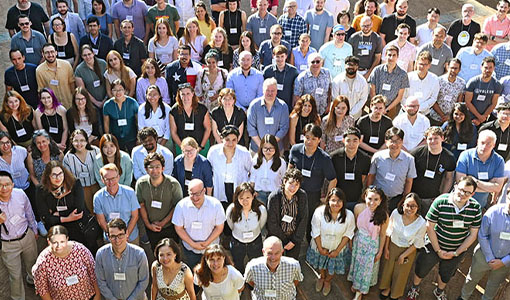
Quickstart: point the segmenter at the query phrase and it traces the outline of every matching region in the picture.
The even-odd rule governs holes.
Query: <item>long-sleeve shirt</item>
[[[483,217],[481,227],[478,233],[478,241],[487,262],[488,262],[494,259],[501,259],[506,266],[510,267],[510,215],[507,204],[500,204],[490,208]]]
[[[367,101],[369,93],[369,86],[365,78],[359,73],[357,73],[355,78],[352,81],[348,79],[345,72],[342,72],[334,78],[333,82],[331,86],[331,98],[334,99],[340,95],[344,95],[348,97],[350,109],[349,114],[356,120],[360,118],[362,113],[362,109]]]
[[[250,104],[247,113],[247,131],[250,137],[257,136],[261,138],[267,134],[271,134],[280,139],[279,144],[280,149],[283,149],[283,139],[287,134],[289,127],[289,114],[287,104],[283,101],[276,98],[269,112],[267,109],[266,103],[263,97],[256,99]],[[250,150],[257,151],[259,146],[252,140],[250,146]]]
[[[84,201],[84,195],[83,188],[79,180],[77,180],[69,193],[60,199],[55,198],[51,192],[47,191],[40,186],[37,190],[36,194],[37,204],[37,210],[38,214],[44,222],[48,229],[49,227],[56,225],[64,225],[70,223],[64,223],[61,221],[61,217],[67,217],[76,209],[78,213],[84,212],[85,208]],[[59,215],[54,215],[56,211]],[[88,213],[85,211],[84,215]],[[72,223],[77,222],[73,221]]]
[[[246,110],[250,104],[253,99],[263,96],[262,88],[264,79],[263,74],[259,71],[253,68],[250,69],[248,76],[244,75],[241,66],[231,71],[228,76],[227,79],[226,87],[234,90],[236,94],[236,105],[244,110]]]
[[[21,237],[28,227],[35,233],[37,233],[37,227],[34,214],[29,200],[25,193],[20,189],[14,188],[12,191],[11,197],[8,202],[0,201],[0,208],[2,212],[5,212],[7,218],[4,223],[8,231],[8,233],[4,230],[3,226],[0,227],[1,239],[8,240]]]
[[[280,223],[284,222],[282,213],[282,209],[284,194],[283,190],[280,187],[280,189],[271,193],[268,199],[268,215],[267,224],[268,236],[274,235],[281,239],[284,246],[290,241],[296,244],[300,243],[304,240],[304,236],[307,226],[308,214],[307,195],[305,191],[301,189],[297,191],[295,196],[297,199],[297,216],[295,217],[296,227],[292,234],[286,235]]]

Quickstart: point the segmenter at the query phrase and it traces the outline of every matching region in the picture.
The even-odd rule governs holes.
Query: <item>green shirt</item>
[[[158,10],[157,5],[155,5],[149,8],[146,17],[146,22],[152,25],[151,28],[152,32],[156,32],[154,27],[157,20],[161,18],[164,18],[168,20],[174,36],[176,36],[177,33],[174,22],[180,20],[180,17],[176,7],[167,3],[167,4],[164,10]]]
[[[106,97],[105,80],[103,76],[106,70],[106,62],[102,59],[96,57],[100,70],[101,80],[93,70],[88,67],[85,61],[82,61],[77,67],[75,71],[75,77],[80,78],[83,80],[86,90],[98,101],[103,101]]]

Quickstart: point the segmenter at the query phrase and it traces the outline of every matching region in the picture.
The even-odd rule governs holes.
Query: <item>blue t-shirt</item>
[[[334,24],[333,17],[328,11],[324,10],[322,14],[316,14],[315,9],[311,10],[308,10],[305,15],[305,20],[309,27],[309,31],[311,38],[311,44],[310,46],[316,49],[320,49],[320,48],[324,43],[326,31],[327,28],[330,27],[332,28]]]
[[[130,97],[126,96],[126,100],[124,101],[121,109],[119,111],[118,105],[115,103],[114,98],[112,98],[106,101],[103,107],[103,115],[109,117],[109,126],[110,132],[120,141],[121,139],[124,143],[136,140],[137,130],[137,125],[136,118],[138,111],[139,106],[136,100]]]
[[[104,14],[104,15],[100,17],[96,15],[90,14],[87,16],[87,20],[92,16],[94,16],[99,20],[100,24],[100,32],[108,36],[109,34],[108,24],[113,24],[113,18],[107,13]]]

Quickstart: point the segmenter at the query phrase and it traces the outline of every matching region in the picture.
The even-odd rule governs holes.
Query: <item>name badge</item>
[[[510,66],[510,59],[506,59],[504,63],[506,64],[504,65]]]
[[[117,218],[120,218],[120,212],[111,212],[109,215],[110,220]]]
[[[304,170],[302,170],[302,174],[305,178],[306,177],[310,178],[311,176],[311,170],[302,169]]]
[[[122,57],[124,58],[122,59],[126,59],[129,60],[130,58],[130,54],[128,53],[123,53]]]
[[[193,131],[194,129],[194,123],[185,123],[185,130],[188,131]]]
[[[307,69],[307,65],[300,65],[300,70],[302,71]]]
[[[190,180],[186,179],[185,181],[185,185],[188,186],[190,182]]]
[[[467,148],[467,143],[458,143],[457,148],[459,150],[466,150]]]
[[[27,54],[33,54],[34,52],[34,48],[32,47],[27,47],[25,50]]]
[[[265,34],[266,32],[266,28],[259,28],[259,33],[261,34]]]
[[[344,178],[346,180],[355,180],[355,174],[353,173],[345,173]]]
[[[63,51],[58,51],[57,54],[58,57],[65,57],[66,55],[67,54]]]
[[[470,67],[471,70],[474,70],[479,69],[479,66],[476,64],[471,64]]]
[[[278,91],[282,91],[283,89],[283,84],[277,84],[277,89]]]
[[[394,175],[396,174],[388,173],[390,172],[386,173],[385,178],[385,179],[393,182],[394,181],[396,176]]]
[[[500,239],[503,240],[510,240],[510,232],[500,232]]]
[[[489,179],[488,172],[478,172],[478,179],[481,180],[487,180]]]
[[[119,281],[125,281],[126,279],[125,273],[114,273],[114,280]]]
[[[320,28],[320,26],[316,24],[315,23],[312,27],[312,29],[318,31]]]
[[[343,136],[341,135],[336,135],[334,138],[335,142],[341,142],[343,140]]]
[[[423,92],[415,92],[414,95],[415,97],[422,98],[423,96]]]
[[[192,229],[199,230],[203,229],[202,228],[202,222],[194,221],[196,222],[192,222]]]
[[[230,33],[233,34],[237,34],[237,28],[230,28]]]
[[[53,79],[51,81],[50,79],[50,84],[53,85],[57,86],[59,84],[59,80]]]
[[[435,175],[435,172],[431,170],[426,170],[424,176],[424,177],[433,179]]]
[[[292,31],[290,30],[285,30],[284,34],[286,34],[284,35],[288,37],[292,36]]]
[[[89,172],[80,172],[79,175],[79,177],[84,178],[90,177],[89,176]]]
[[[464,226],[464,221],[460,220],[454,220],[453,223],[453,228],[463,228]]]
[[[50,125],[49,129],[49,133],[57,134],[58,132],[58,128],[56,127],[51,127]]]
[[[17,178],[21,177],[21,172],[15,172],[12,174],[13,178]]]
[[[265,290],[264,293],[264,297],[275,298],[276,298],[276,290]]]
[[[383,84],[382,89],[382,90],[386,91],[390,91],[391,89],[391,85],[389,84]]]
[[[30,89],[29,85],[23,85],[21,86],[20,87],[21,91],[25,92],[30,90]]]
[[[243,232],[243,239],[249,239],[254,237],[254,233],[251,231],[247,231],[249,232]]]
[[[265,117],[264,121],[266,125],[273,125],[274,123],[274,118],[272,117]]]
[[[78,283],[79,282],[78,277],[77,275],[72,275],[74,276],[70,276],[66,278],[66,284],[67,286],[71,286]]]
[[[439,59],[437,59],[433,58],[431,64],[434,65],[438,65],[439,63]]]
[[[507,144],[499,144],[498,147],[498,149],[496,150],[501,151],[506,151],[507,149]]]
[[[375,136],[370,136],[369,141],[369,143],[373,144],[377,144],[379,140],[379,137]]]
[[[161,209],[162,207],[162,202],[153,200],[151,203],[151,207],[154,208]]]
[[[67,206],[56,206],[57,211],[59,212],[67,210]]]
[[[93,82],[93,86],[95,87],[99,87],[100,85],[100,80],[96,80],[94,81]]]
[[[234,178],[233,174],[227,172],[227,173],[224,174],[224,182],[227,183],[234,183]]]
[[[23,220],[19,215],[15,215],[13,216],[9,219],[9,221],[10,223],[14,225],[15,225],[21,221]]]
[[[477,98],[478,101],[484,101],[486,99],[486,95],[478,95]]]
[[[282,221],[288,223],[292,222],[293,219],[294,218],[288,215],[284,215],[282,219]]]
[[[219,60],[217,64],[218,64],[219,68],[220,67],[224,66],[223,60]]]
[[[92,48],[92,50],[94,54],[94,55],[98,55],[99,51],[98,49],[94,48]]]
[[[369,55],[369,50],[367,49],[361,49],[361,54],[362,56]]]
[[[305,137],[304,133],[303,135],[302,133],[300,136],[300,141],[304,141]]]
[[[118,126],[126,126],[127,124],[127,119],[118,119]]]
[[[497,30],[496,32],[496,36],[503,36],[503,30]]]
[[[132,21],[133,20],[133,16],[131,15],[126,15],[126,20],[128,20]]]
[[[216,94],[214,90],[209,90],[207,93],[208,97],[212,97]]]
[[[324,91],[324,89],[322,88],[317,88],[316,90],[316,94],[319,95],[323,95]]]
[[[16,133],[18,137],[22,137],[22,136],[26,135],[26,131],[23,127],[22,129],[16,130]]]

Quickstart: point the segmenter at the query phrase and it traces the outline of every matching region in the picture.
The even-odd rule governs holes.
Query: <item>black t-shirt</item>
[[[36,109],[38,104],[38,87],[36,77],[36,70],[37,66],[29,63],[25,63],[25,67],[22,71],[18,71],[13,67],[9,67],[5,72],[4,77],[4,81],[5,85],[13,87],[13,89],[22,95],[25,100],[32,108]],[[28,84],[28,90],[25,88]],[[21,88],[23,85],[23,89]]]
[[[479,24],[473,21],[466,27],[462,22],[462,18],[457,20],[453,21],[448,29],[447,34],[448,35],[453,37],[451,44],[451,48],[454,58],[458,51],[463,47],[472,46],[475,34],[480,32],[481,28]],[[460,45],[458,41],[462,39],[466,35],[459,36],[462,31],[466,31],[469,35],[469,39],[467,43],[468,44]]]
[[[6,23],[5,28],[9,30],[14,30],[17,32],[21,30],[18,26],[18,17],[20,14],[24,14],[28,16],[32,24],[31,28],[40,32],[45,36],[44,29],[44,23],[49,21],[49,18],[45,12],[42,6],[35,2],[31,2],[30,8],[26,10],[19,10],[16,5],[13,6],[8,10]]]
[[[228,121],[224,110],[221,106],[214,108],[211,112],[211,118],[215,121],[219,132],[221,133],[222,129],[227,125],[233,125],[239,128],[244,122],[244,130],[246,127],[246,115],[244,111],[238,107],[234,105],[234,110],[231,118]],[[244,146],[245,145],[244,138],[240,137],[239,143]]]
[[[416,36],[416,22],[413,18],[408,15],[403,19],[398,19],[395,13],[384,18],[380,29],[380,33],[385,34],[385,40],[386,44],[393,40],[397,38],[395,31],[398,25],[402,23],[408,24],[411,28],[409,38],[412,38]]]
[[[497,153],[501,155],[505,161],[505,162],[509,160],[510,156],[510,127],[503,132],[497,119],[483,124],[480,128],[478,132],[480,132],[487,129],[491,130],[496,134],[497,138],[496,143],[494,149]]]
[[[350,160],[345,154],[345,148],[341,148],[336,150],[330,155],[337,175],[337,187],[343,190],[346,195],[348,202],[358,202],[362,194],[363,186],[362,175],[366,175],[369,173],[371,161],[369,156],[363,151],[359,149],[353,160]]]
[[[175,123],[177,127],[177,134],[181,140],[187,137],[193,137],[199,144],[202,143],[205,131],[203,124],[205,116],[208,112],[206,107],[204,105],[199,103],[197,109],[188,117],[183,108],[180,112],[179,107],[177,103],[172,106],[170,113],[174,117]],[[192,126],[190,125],[186,126],[185,123],[190,123],[195,124]]]
[[[412,150],[410,154],[414,156],[417,175],[417,177],[413,179],[412,191],[418,194],[422,198],[427,199],[434,198],[440,195],[440,188],[443,177],[446,173],[454,171],[456,166],[455,158],[451,152],[444,148],[442,152],[438,155],[429,154],[427,145],[422,145]],[[427,172],[427,170],[431,171],[434,173]]]
[[[125,44],[125,38],[119,38],[114,44],[114,49],[120,53],[123,58],[125,65],[129,66],[135,73],[139,77],[141,74],[142,59],[143,60],[148,58],[148,53],[143,41],[133,35],[128,45]]]
[[[27,119],[21,123],[12,116],[8,119],[6,119],[6,115],[0,113],[0,122],[7,128],[8,132],[11,137],[16,143],[25,142],[31,139],[33,135],[34,129],[32,125],[33,116],[33,112],[31,112]]]
[[[387,130],[393,126],[391,119],[384,115],[379,122],[375,122],[371,121],[369,115],[365,115],[357,121],[356,126],[361,132],[363,136],[363,142],[376,149],[380,149],[385,142],[384,137]],[[375,137],[378,137],[376,142]],[[371,137],[373,137],[371,143]]]
[[[217,64],[217,66],[229,71],[233,61],[233,50],[231,46],[229,44],[228,49],[228,53],[224,54],[220,49],[216,48],[215,48],[219,53],[219,58]],[[203,53],[203,57],[201,61],[201,63],[205,64],[205,54],[207,54],[212,47],[210,45],[206,45],[204,48]]]

